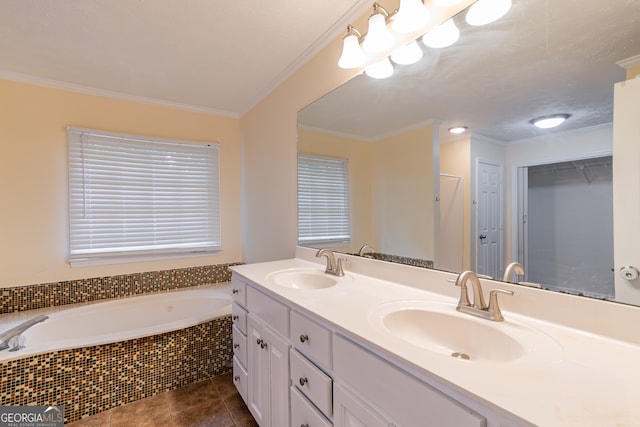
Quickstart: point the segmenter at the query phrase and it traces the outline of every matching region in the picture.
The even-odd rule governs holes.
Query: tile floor
[[[74,427],[247,427],[257,425],[237,391],[232,381],[232,373],[220,375],[220,376],[144,399],[85,418],[67,425]]]

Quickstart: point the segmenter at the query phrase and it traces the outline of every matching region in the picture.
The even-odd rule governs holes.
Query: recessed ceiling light
[[[546,129],[555,127],[560,125],[570,117],[570,114],[555,114],[543,116],[530,120],[530,123],[534,125],[539,128]]]
[[[451,133],[458,134],[463,133],[469,128],[466,126],[456,126],[458,127],[453,127],[448,129],[449,132]]]

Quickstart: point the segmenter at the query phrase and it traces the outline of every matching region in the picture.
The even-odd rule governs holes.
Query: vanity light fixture
[[[363,67],[370,64],[364,72],[368,75],[377,78],[385,78],[393,74],[393,66],[388,57],[380,62],[379,58],[391,54],[391,58],[395,63],[404,65],[416,62],[422,58],[423,53],[414,40],[406,46],[400,46],[401,41],[406,43],[408,34],[428,29],[431,19],[431,10],[435,7],[450,7],[463,3],[463,0],[430,0],[425,4],[424,0],[400,0],[399,9],[390,13],[377,2],[373,2],[373,14],[369,17],[367,33],[363,35],[350,25],[347,28],[347,33],[343,39],[343,49],[337,65],[341,68],[350,69]],[[513,0],[476,0],[467,11],[467,21],[472,25],[483,25],[498,19],[510,9]],[[432,48],[441,48],[449,46],[457,41],[461,33],[451,18],[440,25],[423,35],[422,40],[425,45]]]
[[[365,70],[365,72],[369,77],[377,79],[382,79],[390,77],[393,73],[393,67],[388,56],[382,60],[369,66]]]
[[[429,21],[430,15],[428,11],[421,0],[400,0],[400,3],[398,11],[394,16],[392,24],[392,31],[399,33],[410,33],[426,26]]]
[[[373,4],[374,13],[369,17],[368,31],[362,44],[362,49],[365,53],[374,54],[383,52],[391,47],[395,41],[393,36],[387,27],[387,18],[389,17],[389,13],[381,6],[377,3]]]
[[[447,129],[449,132],[455,134],[459,134],[463,133],[468,130],[468,127],[466,126],[458,126]]]
[[[558,126],[567,120],[571,115],[566,113],[562,114],[555,114],[543,116],[530,120],[530,123],[534,125],[539,128],[544,129],[552,128]]]
[[[430,48],[444,48],[452,45],[460,38],[460,31],[454,23],[453,19],[449,19],[437,27],[434,28],[425,34],[422,39],[423,43]]]
[[[480,26],[489,24],[499,19],[509,11],[512,5],[512,0],[479,0],[470,7],[466,15],[466,19],[467,23],[473,26]]]
[[[413,64],[419,61],[423,56],[422,49],[418,45],[416,40],[408,44],[397,49],[393,52],[391,56],[391,60],[397,64],[404,65],[408,65]]]
[[[338,67],[345,69],[351,69],[360,67],[364,65],[366,61],[366,56],[360,45],[361,34],[353,27],[350,24],[347,28],[347,34],[343,40],[343,50],[340,58],[338,62]]]

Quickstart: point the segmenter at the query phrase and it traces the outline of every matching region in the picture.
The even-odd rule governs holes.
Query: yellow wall
[[[376,244],[372,227],[372,152],[373,148],[372,143],[344,137],[327,134],[308,130],[298,129],[298,153],[348,159],[350,196],[351,226],[352,237],[350,245],[332,248],[342,252],[356,252],[363,244]]]
[[[627,70],[626,79],[629,80],[636,77],[636,76],[640,75],[640,64],[638,64],[627,68]]]
[[[470,223],[471,201],[471,145],[470,136],[460,140],[452,141],[440,144],[440,173],[456,175],[462,177],[464,181],[464,193],[463,240],[462,268],[466,270],[470,269]],[[446,239],[446,236],[441,237]]]
[[[374,182],[374,226],[379,240],[374,246],[378,252],[429,260],[433,260],[435,248],[434,202],[433,198],[434,180],[433,129],[431,125],[399,134],[374,142],[373,170]]]
[[[127,273],[242,261],[240,219],[240,120],[116,100],[0,80],[0,192],[2,199],[0,214],[0,287],[5,287]],[[222,234],[223,252],[215,256],[120,265],[70,268],[68,261],[67,168],[66,125],[119,132],[198,141],[215,141],[220,143],[221,178]]]

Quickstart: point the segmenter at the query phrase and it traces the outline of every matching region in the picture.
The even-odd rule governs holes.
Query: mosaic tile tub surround
[[[143,294],[215,283],[227,282],[231,280],[230,266],[240,264],[235,263],[148,272],[66,281],[5,288],[0,289],[0,314],[85,302]]]
[[[180,330],[116,343],[52,352],[0,363],[0,405],[65,405],[65,423],[166,391],[204,380],[228,371],[232,353],[231,315]],[[235,264],[223,264],[59,282],[0,289],[0,314],[85,302],[102,300],[230,281],[231,273],[228,267]]]
[[[231,316],[225,316],[199,325],[172,332],[116,343],[47,353],[0,363],[0,405],[64,405],[65,422],[69,422],[147,397],[214,377],[230,370],[228,364],[232,357],[231,326]]]

